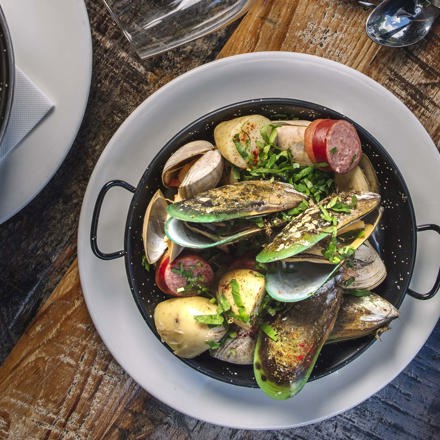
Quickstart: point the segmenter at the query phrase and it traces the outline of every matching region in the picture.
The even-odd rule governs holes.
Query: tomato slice
[[[324,120],[325,119],[317,119],[312,122],[312,123],[308,125],[305,131],[304,138],[304,148],[312,163],[316,163],[317,162],[313,151],[313,138],[315,130],[317,126],[320,122]]]
[[[331,127],[339,120],[323,119],[316,127],[313,137],[313,143],[312,141],[314,155],[317,163],[323,162],[328,163],[327,152],[327,134]]]

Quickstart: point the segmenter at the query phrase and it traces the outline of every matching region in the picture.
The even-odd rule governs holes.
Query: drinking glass
[[[113,18],[118,24],[136,52],[143,59],[181,45],[218,29],[224,26],[243,15],[247,10],[253,0],[103,0]]]

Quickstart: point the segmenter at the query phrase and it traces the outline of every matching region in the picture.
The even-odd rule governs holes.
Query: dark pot
[[[182,130],[165,145],[148,166],[136,188],[125,182],[118,180],[108,182],[101,190],[96,202],[91,229],[91,245],[96,257],[107,260],[124,256],[127,275],[133,296],[144,319],[153,333],[157,335],[152,317],[156,304],[168,298],[154,285],[154,269],[148,274],[141,263],[144,252],[142,238],[142,227],[145,210],[150,199],[157,189],[161,187],[161,172],[166,161],[172,153],[185,143],[198,139],[205,139],[213,142],[213,129],[219,122],[248,114],[262,114],[272,119],[278,118],[282,115],[289,118],[312,119],[322,118],[347,119],[342,115],[332,110],[313,103],[290,99],[258,99],[230,105],[214,111],[200,118]],[[412,291],[409,286],[415,263],[417,231],[434,230],[440,233],[440,227],[436,225],[416,226],[414,211],[409,192],[402,176],[391,158],[383,147],[365,130],[353,121],[351,121],[356,127],[362,142],[363,150],[369,157],[377,172],[381,188],[382,201],[385,211],[380,225],[374,235],[374,244],[385,262],[388,272],[386,280],[374,290],[398,308],[407,294],[419,299],[428,299],[436,293],[440,284],[440,271],[434,286],[429,293],[423,294]],[[134,193],[128,213],[125,231],[124,250],[108,254],[101,252],[98,247],[96,235],[101,205],[108,190],[115,186],[120,186]],[[374,336],[324,346],[309,380],[314,380],[335,371],[356,358],[374,342]],[[205,353],[194,359],[180,359],[185,363],[204,374],[225,382],[248,387],[256,387],[252,367],[229,364],[212,358]]]

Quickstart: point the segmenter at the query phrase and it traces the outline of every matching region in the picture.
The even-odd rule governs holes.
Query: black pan
[[[198,139],[213,141],[213,129],[219,122],[247,114],[262,114],[272,119],[288,118],[313,119],[321,118],[348,119],[337,112],[313,103],[290,99],[259,99],[237,103],[212,112],[190,124],[172,138],[160,151],[145,171],[136,188],[124,181],[114,180],[104,185],[98,196],[93,215],[91,231],[91,246],[96,256],[105,260],[117,258],[124,256],[127,275],[133,296],[141,314],[151,330],[158,337],[152,317],[156,304],[168,298],[154,285],[154,269],[148,274],[141,263],[144,252],[142,238],[143,217],[149,200],[161,185],[161,172],[166,161],[174,151],[187,142]],[[393,161],[384,148],[365,130],[353,121],[349,121],[356,126],[362,142],[363,150],[369,157],[377,172],[381,186],[382,204],[385,208],[383,217],[374,237],[374,243],[385,263],[388,271],[386,280],[375,291],[399,308],[406,293],[420,299],[428,299],[436,293],[440,284],[440,271],[433,288],[426,295],[412,291],[409,286],[415,262],[417,231],[432,229],[440,233],[440,227],[436,225],[416,226],[415,217],[410,195],[402,176]],[[124,250],[108,254],[100,251],[97,242],[97,231],[100,211],[106,192],[114,186],[120,186],[134,193],[128,212],[125,231]],[[356,358],[374,342],[374,337],[365,337],[360,339],[332,344],[323,348],[310,379],[314,380],[335,371]],[[206,353],[194,359],[180,359],[185,363],[204,374],[219,380],[241,386],[257,387],[251,367],[229,364],[212,358]]]
[[[0,6],[0,144],[2,140],[8,123],[12,105],[15,77],[15,70],[14,57],[11,38],[4,14]]]

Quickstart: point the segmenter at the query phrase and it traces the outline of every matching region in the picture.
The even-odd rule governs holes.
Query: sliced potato
[[[242,307],[242,312],[250,319],[246,320],[237,318],[233,319],[234,323],[243,328],[247,329],[251,328],[265,294],[265,279],[263,275],[256,271],[251,269],[235,269],[228,272],[220,279],[217,294],[218,301],[222,294],[231,306],[231,310],[235,315],[240,316]],[[235,284],[237,291],[234,293],[239,296],[239,300],[235,299],[233,289]],[[240,301],[242,306],[240,307]]]
[[[244,148],[247,147],[246,151],[252,159],[253,153],[257,147],[256,145],[257,141],[262,141],[261,129],[272,122],[269,119],[261,115],[249,115],[222,122],[215,127],[214,132],[215,143],[224,158],[236,166],[243,169],[247,168],[248,164],[237,149],[234,143],[234,139],[237,135]]]
[[[226,331],[223,326],[211,327],[196,321],[195,316],[202,315],[217,315],[217,306],[211,303],[207,298],[195,296],[191,297],[174,298],[162,302],[157,305],[154,312],[154,320],[157,331],[159,333],[161,340],[169,346],[177,356],[185,358],[193,358],[206,351],[209,347],[208,342],[218,342],[224,335]]]

